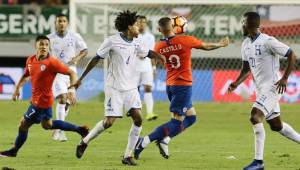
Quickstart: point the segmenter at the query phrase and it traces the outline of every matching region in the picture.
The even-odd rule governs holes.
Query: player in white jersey
[[[234,90],[252,73],[256,88],[256,100],[252,107],[250,120],[253,125],[255,140],[255,156],[254,161],[244,168],[244,170],[264,170],[263,156],[265,136],[265,132],[263,124],[263,119],[265,118],[270,127],[273,131],[278,132],[287,138],[300,144],[300,135],[291,126],[286,123],[281,121],[279,101],[283,93],[285,92],[288,78],[295,65],[296,57],[293,51],[286,45],[271,36],[264,34],[259,31],[260,17],[256,12],[246,12],[243,17],[243,32],[246,37],[242,44],[241,54],[242,52],[243,65],[241,72],[236,81],[230,84],[228,91],[231,92]],[[279,56],[287,57],[288,65],[284,72],[283,76],[281,77],[279,70],[280,63],[279,62]]]
[[[63,14],[56,15],[55,25],[56,31],[48,35],[49,40],[50,38],[51,45],[50,43],[51,55],[56,57],[65,64],[69,66],[69,68],[76,72],[76,65],[81,59],[87,55],[87,46],[84,40],[79,34],[72,31],[68,30],[68,21],[67,16]],[[52,88],[54,96],[57,100],[56,111],[56,119],[64,121],[68,113],[69,109],[69,105],[67,101],[68,95],[68,86],[70,86],[70,81],[69,77],[61,74],[58,74],[55,79]],[[52,137],[55,140],[62,141],[67,141],[64,131],[60,130],[54,130]]]
[[[136,165],[132,158],[132,153],[142,129],[141,104],[140,98],[137,87],[138,77],[136,66],[138,61],[138,57],[153,57],[161,59],[164,57],[148,49],[142,48],[135,38],[139,35],[136,12],[124,11],[119,13],[115,20],[115,27],[119,33],[106,38],[97,51],[96,55],[89,63],[77,83],[71,86],[78,87],[82,80],[93,67],[98,63],[100,59],[108,59],[107,75],[105,81],[105,95],[104,108],[105,106],[104,120],[99,121],[87,136],[81,141],[76,150],[76,157],[81,158],[89,142],[105,130],[113,125],[115,119],[123,117],[123,108],[127,115],[131,117],[133,121],[128,138],[128,143],[121,163],[132,166]]]
[[[156,71],[156,67],[154,63],[152,67],[152,63],[150,58],[149,58],[141,58],[138,60],[137,69],[139,78],[138,86],[143,86],[144,88],[144,101],[146,108],[146,119],[150,121],[151,120],[155,120],[157,117],[157,115],[153,113],[153,106],[154,104],[152,92],[153,79],[153,75]],[[155,42],[155,38],[153,34],[146,30],[147,26],[147,20],[145,16],[144,16],[139,15],[137,20],[139,27],[139,31],[140,33],[138,37],[138,41],[148,49],[153,50],[154,48]]]

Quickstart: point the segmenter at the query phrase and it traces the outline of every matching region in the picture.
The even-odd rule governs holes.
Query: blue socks
[[[184,129],[185,129],[189,127],[195,123],[196,121],[196,115],[192,115],[190,116],[186,116],[184,120],[183,119],[183,123]]]
[[[60,120],[53,120],[51,129],[60,129],[66,131],[72,131],[79,132],[79,126],[74,125],[70,123]]]
[[[22,146],[25,142],[26,140],[28,135],[28,131],[22,131],[19,129],[18,135],[15,141],[15,147],[14,147],[11,149],[9,150],[16,153]]]
[[[158,127],[149,135],[148,134],[150,141],[151,142],[155,140],[162,140],[164,137],[169,136],[175,136],[180,133],[183,129],[183,125],[182,121],[172,118],[170,121]]]

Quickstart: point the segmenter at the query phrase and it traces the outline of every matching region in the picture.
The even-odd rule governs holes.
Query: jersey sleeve
[[[85,41],[83,39],[80,34],[77,33],[76,36],[76,50],[79,51],[86,50],[87,49],[87,45]]]
[[[241,51],[242,61],[248,61],[247,58],[245,54],[244,46],[244,42],[243,42],[241,47]]]
[[[154,50],[155,44],[155,37],[151,34],[149,41],[149,44],[150,50]]]
[[[275,38],[274,37],[270,37],[266,42],[266,44],[265,44],[268,49],[272,52],[281,56],[287,57],[291,52],[291,51],[290,47],[283,43],[279,41]]]
[[[198,48],[202,46],[202,40],[195,38],[197,37],[191,36],[187,36],[186,40],[184,40],[188,45],[189,46],[191,47],[189,48]]]
[[[100,58],[104,59],[105,58],[109,55],[109,51],[110,51],[112,47],[112,43],[110,39],[106,38],[102,44],[101,44],[96,53],[96,55]]]
[[[138,45],[137,43],[137,57],[143,58],[147,57],[150,51],[146,46],[141,44],[140,42]]]
[[[60,61],[57,59],[53,57],[52,57],[51,61],[51,65],[54,73],[68,74],[67,73],[69,72],[69,68]]]

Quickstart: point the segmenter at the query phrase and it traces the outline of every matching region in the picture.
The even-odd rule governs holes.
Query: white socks
[[[264,145],[265,139],[265,132],[264,128],[263,123],[257,123],[259,124],[255,124],[253,127],[255,139],[255,159],[258,160],[263,160]]]
[[[154,104],[153,99],[152,92],[145,92],[144,95],[144,100],[146,107],[147,114],[152,113],[153,113],[153,106]]]
[[[141,145],[142,145],[143,149],[144,148],[149,144],[150,144],[150,141],[149,136],[145,136]]]
[[[124,158],[130,157],[132,153],[140,135],[140,133],[142,129],[142,127],[138,127],[133,124],[132,124],[128,137],[128,142],[124,156]]]
[[[168,135],[167,138],[166,136],[163,140],[164,143],[169,144],[169,143],[171,139]]]
[[[106,129],[104,128],[103,124],[103,120],[102,120],[95,125],[95,126],[83,140],[83,142],[87,144],[96,137],[102,132]]]
[[[282,125],[283,127],[281,131],[279,131],[280,134],[293,141],[298,143],[299,145],[300,143],[300,134],[295,131],[291,126],[284,122],[282,122]]]
[[[57,103],[56,108],[56,118],[57,120],[61,120],[64,121],[65,119],[65,110],[66,104],[63,104]]]

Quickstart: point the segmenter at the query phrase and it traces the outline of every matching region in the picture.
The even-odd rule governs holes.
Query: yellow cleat
[[[153,113],[148,113],[146,116],[146,120],[150,121],[153,120],[157,119],[158,115]]]

